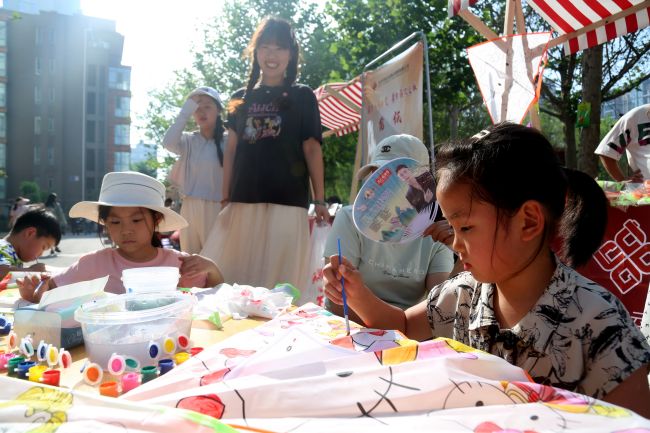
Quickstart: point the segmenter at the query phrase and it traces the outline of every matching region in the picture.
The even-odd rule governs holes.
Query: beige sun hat
[[[69,211],[69,216],[75,218],[85,218],[94,222],[99,222],[98,211],[98,205],[118,207],[144,207],[161,213],[164,217],[158,225],[158,230],[162,232],[174,231],[188,226],[188,222],[176,212],[164,206],[165,194],[165,186],[159,181],[142,173],[126,171],[128,172],[111,172],[106,174],[103,179],[98,201],[82,201],[75,204]]]
[[[378,143],[373,150],[370,156],[370,162],[359,169],[357,173],[357,179],[362,180],[371,172],[373,168],[375,169],[387,162],[397,158],[404,157],[410,158],[415,160],[422,165],[429,165],[429,155],[427,149],[420,139],[414,136],[406,134],[397,134],[385,138]]]

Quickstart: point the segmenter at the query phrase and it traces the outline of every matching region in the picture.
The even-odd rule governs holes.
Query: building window
[[[34,165],[40,165],[41,159],[40,151],[41,151],[39,144],[35,144],[34,147],[33,161]]]
[[[42,120],[40,116],[35,116],[34,119],[34,134],[36,135],[40,135],[41,133],[42,124]]]
[[[86,143],[94,143],[96,139],[96,137],[95,122],[91,120],[87,120],[86,123],[85,139]]]
[[[6,178],[2,177],[0,179],[0,199],[6,199]]]
[[[105,94],[99,91],[98,96],[98,113],[100,116],[104,116],[105,112]]]
[[[115,152],[114,155],[115,158],[114,171],[128,171],[130,167],[130,152]]]
[[[96,112],[96,94],[93,92],[88,91],[86,97],[86,113],[89,114],[95,114]]]
[[[55,130],[55,122],[53,117],[49,117],[48,120],[48,132],[49,134],[53,134]]]
[[[51,58],[49,61],[49,71],[52,75],[55,71],[56,65],[56,60],[55,58]]]
[[[41,36],[42,32],[40,27],[36,27],[35,30],[35,45],[39,45],[41,42]]]
[[[129,125],[121,124],[119,125],[115,125],[115,145],[128,145],[129,143],[130,128]]]
[[[118,117],[128,118],[130,114],[130,97],[118,96],[116,97],[115,112],[115,116]]]
[[[113,67],[109,69],[109,87],[113,89],[124,90],[130,90],[130,70],[122,68],[113,68]]]
[[[93,149],[86,149],[86,161],[85,170],[90,171],[95,171],[95,160],[96,162],[95,155],[95,150]]]
[[[49,101],[50,103],[54,103],[55,101],[55,88],[53,87],[51,87],[49,93]]]
[[[0,46],[4,47],[6,45],[7,23],[6,21],[5,21],[0,21]]]
[[[0,82],[0,107],[6,107],[6,83],[2,82]]]
[[[87,69],[86,82],[88,86],[96,86],[96,69],[97,69],[96,65],[93,65],[89,64],[88,66],[87,64]]]
[[[7,144],[4,143],[0,143],[0,168],[5,169],[6,167],[6,152]]]
[[[40,75],[41,73],[41,61],[40,57],[35,57],[35,75]]]
[[[99,144],[104,144],[105,142],[105,132],[104,121],[98,121],[97,124],[97,132],[96,137],[97,141],[95,141]]]
[[[55,160],[54,157],[54,148],[48,146],[47,151],[47,156],[48,164],[52,166],[53,165]]]
[[[37,83],[34,87],[34,101],[35,105],[40,105],[41,103],[41,92],[40,87]]]
[[[2,112],[0,114],[0,138],[6,138],[6,113]]]
[[[0,76],[5,77],[6,77],[6,53],[4,52],[0,52]]]

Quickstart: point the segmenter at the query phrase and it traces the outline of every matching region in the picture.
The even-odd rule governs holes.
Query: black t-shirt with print
[[[271,203],[308,208],[308,188],[309,176],[302,143],[312,137],[321,143],[322,139],[320,117],[317,101],[313,92],[308,86],[296,84],[289,87],[284,86],[276,87],[260,86],[247,95],[244,105],[234,113],[229,114],[227,126],[237,132],[238,140],[230,186],[230,202]],[[286,91],[290,100],[281,103],[287,107],[279,107],[278,102]],[[240,89],[231,97],[241,99],[245,89]]]

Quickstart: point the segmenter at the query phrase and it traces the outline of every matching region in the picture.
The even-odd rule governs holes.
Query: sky
[[[84,15],[99,17],[116,21],[116,30],[125,37],[122,64],[132,67],[131,78],[131,116],[132,120],[131,135],[131,142],[134,146],[140,139],[144,139],[144,132],[136,126],[142,126],[140,119],[145,112],[148,105],[148,91],[161,88],[172,80],[173,72],[191,65],[190,47],[202,36],[201,26],[219,14],[222,1],[188,0],[181,1],[175,0],[81,0],[81,8]]]

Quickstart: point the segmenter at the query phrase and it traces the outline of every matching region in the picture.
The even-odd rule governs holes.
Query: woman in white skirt
[[[219,215],[201,254],[218,261],[226,282],[245,284],[270,288],[279,283],[289,282],[301,290],[306,282],[309,250],[309,229],[307,211],[309,204],[309,179],[313,184],[314,194],[312,202],[315,206],[318,223],[328,217],[324,196],[321,125],[317,102],[313,92],[309,87],[295,83],[298,69],[299,48],[292,29],[287,21],[276,18],[266,18],[256,29],[247,50],[253,64],[247,86],[233,94],[228,110],[228,138],[224,154],[224,177],[223,190],[225,207]]]

